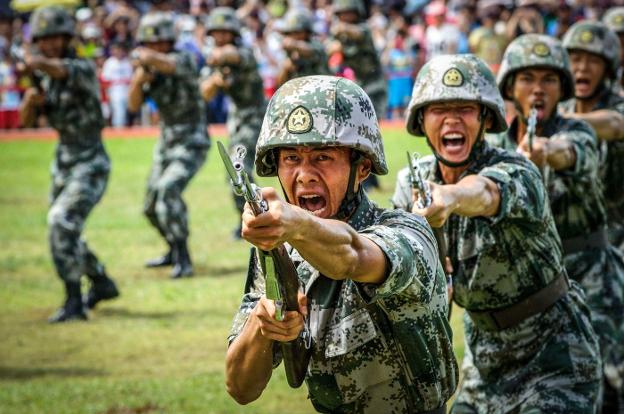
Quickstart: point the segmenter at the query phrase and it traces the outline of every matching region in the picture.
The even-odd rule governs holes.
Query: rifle
[[[407,151],[408,166],[411,185],[414,190],[418,193],[417,207],[421,209],[428,207],[433,202],[430,187],[422,178],[417,162],[420,157],[419,153],[413,156]],[[432,230],[437,244],[439,261],[442,265],[444,273],[446,274],[446,268],[447,246],[445,237],[443,227],[432,228]],[[450,321],[452,307],[452,301],[449,301],[448,317]]]
[[[537,111],[535,107],[532,107],[529,113],[529,116],[527,122],[527,127],[528,143],[529,151],[532,152],[533,148],[533,140],[535,135],[537,122]]]
[[[26,67],[25,58],[26,51],[24,46],[20,46],[14,43],[10,48],[10,53],[11,59],[15,62],[16,66],[16,71],[19,73],[27,73],[31,81],[33,86],[37,89],[39,93],[43,92],[42,82],[43,78],[43,74],[39,71],[32,70]],[[31,53],[38,53],[38,51],[31,45]]]
[[[282,320],[284,316],[283,310],[288,311],[298,311],[299,307],[298,302],[299,281],[297,271],[284,246],[281,245],[269,251],[264,251],[256,248],[262,271],[265,276],[266,284],[266,298],[274,300],[276,309],[276,320]],[[218,141],[217,143],[220,155],[231,180],[235,195],[243,197],[250,206],[255,216],[268,211],[268,205],[261,195],[260,188],[251,182],[243,167],[243,160],[246,154],[244,146],[237,146],[235,150],[236,156],[232,160],[222,143]],[[303,334],[291,342],[280,342],[286,374],[289,385],[293,388],[298,388],[304,380],[311,355],[311,337],[306,325]]]

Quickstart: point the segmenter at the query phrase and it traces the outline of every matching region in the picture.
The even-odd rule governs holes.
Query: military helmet
[[[350,11],[354,11],[358,13],[360,17],[364,17],[366,13],[364,5],[362,0],[335,0],[332,4],[333,12],[338,13]]]
[[[233,32],[236,36],[240,36],[241,24],[233,9],[228,7],[218,7],[213,9],[206,20],[205,24],[207,33],[217,30],[221,30]]]
[[[612,30],[617,33],[624,33],[624,7],[615,7],[608,10],[603,17],[603,22]],[[624,47],[624,45],[621,46]]]
[[[73,20],[69,13],[64,8],[57,6],[44,6],[36,9],[31,16],[30,19],[31,34],[33,41],[43,37],[58,35],[64,35],[73,36],[75,33],[75,25]]]
[[[620,64],[620,41],[616,34],[603,23],[587,21],[583,21],[573,24],[565,34],[563,40],[563,45],[569,52],[573,50],[579,50],[591,53],[602,57],[606,62],[611,78],[615,78]]]
[[[310,14],[307,10],[303,9],[294,9],[287,12],[283,18],[279,22],[277,28],[280,32],[285,33],[298,32],[300,31],[313,32],[313,23]]]
[[[493,132],[503,132],[508,128],[505,119],[504,102],[498,90],[494,76],[488,66],[477,56],[470,54],[463,54],[459,55],[444,55],[433,58],[422,67],[418,74],[413,88],[412,97],[407,110],[407,129],[410,134],[422,136],[424,132],[417,117],[420,110],[430,104],[435,103],[461,101],[478,103],[486,107],[493,114],[493,122],[488,131]]]
[[[571,72],[568,54],[558,39],[546,35],[534,34],[526,34],[519,37],[509,44],[504,54],[498,74],[498,87],[504,99],[512,99],[506,92],[508,82],[512,81],[515,74],[521,70],[531,68],[546,68],[555,70],[560,74],[561,82],[561,101],[572,98],[574,94],[574,85],[573,76]]]
[[[256,148],[256,170],[259,176],[277,176],[276,158],[272,150],[282,147],[300,146],[319,147],[348,147],[357,150],[372,161],[372,173],[382,175],[388,172],[384,154],[382,139],[376,115],[370,97],[357,85],[348,79],[330,76],[315,75],[296,78],[287,82],[278,89],[269,103],[263,122]]]
[[[166,41],[175,41],[176,36],[173,18],[170,13],[158,12],[153,12],[142,17],[140,21],[137,33],[137,41],[140,43]]]

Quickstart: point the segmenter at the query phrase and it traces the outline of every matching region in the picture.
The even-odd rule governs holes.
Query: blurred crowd
[[[624,0],[416,0],[366,1],[367,20],[384,69],[388,90],[388,107],[386,119],[400,118],[411,94],[413,80],[420,67],[428,60],[440,54],[459,53],[476,53],[496,72],[507,44],[516,37],[525,33],[541,33],[561,37],[574,22],[583,19],[600,19],[608,8],[624,5]],[[170,11],[175,15],[177,38],[176,47],[194,53],[200,68],[205,64],[205,50],[210,47],[210,38],[205,35],[204,21],[213,8],[219,6],[232,6],[244,24],[242,42],[253,48],[263,81],[265,96],[270,97],[276,89],[276,78],[280,63],[286,56],[276,24],[289,8],[302,7],[312,11],[315,33],[321,41],[327,39],[332,16],[330,0],[198,0],[178,1],[156,0],[86,0],[73,10],[76,23],[75,49],[79,56],[95,60],[98,70],[104,115],[111,126],[152,125],[158,121],[158,108],[150,101],[137,113],[129,113],[127,107],[127,92],[133,69],[131,51],[136,45],[135,35],[140,16],[153,10]],[[19,49],[29,43],[28,13],[19,13],[10,9],[0,10],[0,129],[20,127],[18,109],[23,91],[30,86],[31,78],[18,72]],[[223,123],[227,116],[227,98],[220,94],[206,105],[209,122]],[[348,77],[348,68],[338,68],[330,62],[330,67]],[[42,117],[37,126],[46,126],[46,121]]]

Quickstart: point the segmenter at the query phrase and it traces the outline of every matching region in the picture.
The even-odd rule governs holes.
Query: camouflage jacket
[[[539,172],[531,162],[513,153],[490,147],[486,144],[462,176],[477,174],[493,180],[498,186],[500,193],[500,210],[494,217],[464,217],[452,213],[444,227],[449,253],[453,267],[454,299],[460,306],[472,311],[478,311],[501,308],[514,304],[548,284],[563,272],[561,245],[547,201],[547,196],[539,177]],[[391,202],[398,208],[411,211],[412,203],[412,192],[409,177],[409,171],[406,167],[398,173],[396,190]],[[439,184],[443,183],[438,165],[432,155],[420,159],[418,165],[423,179]]]
[[[622,191],[624,179],[624,141],[609,141],[599,140],[599,176],[604,188],[604,194],[608,218],[610,222],[615,222],[624,223],[624,191]],[[623,97],[607,89],[602,95],[593,110],[609,109],[614,110],[624,115],[624,97]],[[560,104],[560,108],[567,112],[574,112],[575,109],[576,99],[574,98]]]
[[[104,121],[101,109],[99,84],[96,74],[94,63],[89,60],[73,58],[65,58],[63,63],[69,75],[63,79],[55,79],[44,75],[42,86],[45,92],[44,112],[48,116],[49,124],[59,132],[60,140],[57,149],[57,163],[60,168],[70,166],[78,162],[89,160],[104,151],[101,141],[101,131],[104,126]]]
[[[424,220],[397,210],[391,211],[378,208],[365,196],[348,224],[380,246],[388,258],[389,275],[382,285],[363,284],[348,280],[339,281],[330,279],[322,275],[294,250],[290,252],[309,303],[308,321],[313,339],[313,351],[306,378],[310,397],[316,409],[322,412],[343,413],[415,412],[439,407],[448,400],[456,388],[458,371],[452,348],[452,336],[446,317],[446,283],[437,255],[433,234]],[[250,312],[264,293],[264,279],[256,267],[249,272],[253,279],[248,281],[249,290],[244,296],[229,337],[230,343],[240,333]],[[275,351],[275,362],[279,364],[279,354]]]
[[[194,57],[189,52],[175,51],[168,54],[175,59],[175,72],[171,74],[156,73],[153,81],[144,85],[143,91],[145,98],[153,98],[158,108],[161,120],[162,138],[166,144],[183,142],[198,146],[209,146],[206,130],[206,123],[203,108],[203,102],[199,94],[199,88],[197,78],[197,68]]]
[[[384,74],[379,56],[374,44],[371,33],[366,23],[362,23],[357,26],[363,31],[363,37],[357,41],[347,37],[341,37],[334,39],[340,41],[342,45],[342,50],[344,57],[344,64],[352,69],[355,73],[357,81],[364,90],[368,92],[367,87],[369,84],[384,80]]]
[[[606,215],[601,185],[595,185],[598,181],[598,160],[597,141],[593,129],[584,121],[568,119],[555,115],[545,124],[541,135],[550,139],[561,139],[570,141],[573,145],[576,155],[576,164],[571,168],[564,171],[557,171],[547,168],[547,181],[546,185],[550,204],[560,237],[566,239],[584,236],[604,228],[606,224]],[[518,121],[516,117],[507,132],[485,135],[491,145],[515,151],[517,145],[516,140]]]
[[[230,99],[229,113],[228,118],[243,119],[250,117],[262,117],[266,108],[266,100],[264,96],[263,82],[258,70],[258,64],[251,49],[244,46],[238,46],[238,50],[240,57],[240,63],[237,65],[206,67],[202,70],[202,79],[206,78],[216,71],[221,71],[230,86],[223,92],[228,95]]]
[[[297,77],[313,75],[329,75],[330,71],[328,67],[328,59],[323,44],[316,39],[312,39],[307,43],[313,50],[311,56],[305,57],[300,57],[297,59],[293,59],[293,62],[296,67],[294,71],[290,73],[288,79],[292,79]]]

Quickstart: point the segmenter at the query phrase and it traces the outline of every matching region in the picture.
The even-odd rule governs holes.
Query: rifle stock
[[[256,249],[262,270],[265,277],[267,286],[266,293],[267,298],[276,301],[276,319],[281,320],[282,316],[282,306],[287,311],[298,311],[299,307],[298,301],[299,281],[297,271],[284,246],[281,245],[269,251]],[[265,200],[263,200],[258,187],[251,183],[243,168],[242,160],[245,155],[244,147],[237,147],[235,160],[231,159],[222,143],[218,141],[217,143],[220,155],[231,179],[235,194],[244,197],[256,216],[269,210]],[[290,342],[280,342],[286,375],[288,383],[292,388],[298,388],[303,383],[311,355],[309,331],[305,330],[306,339],[301,336]]]

